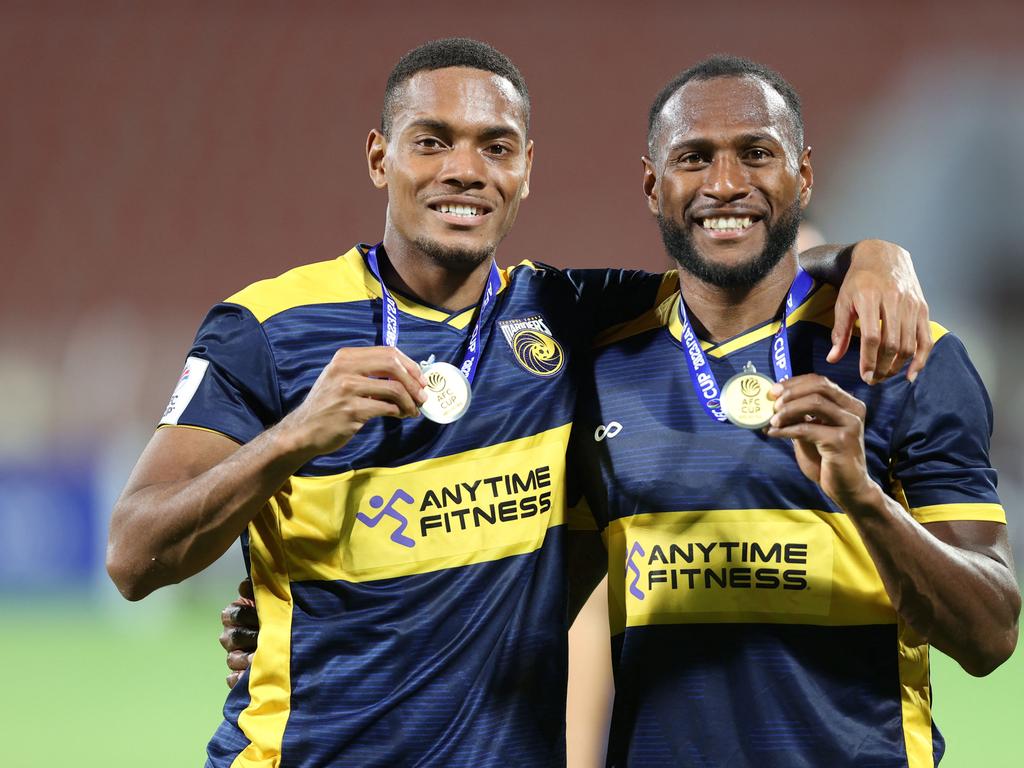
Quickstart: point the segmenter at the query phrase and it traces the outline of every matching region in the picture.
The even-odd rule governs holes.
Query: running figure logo
[[[376,495],[370,498],[370,505],[375,509],[382,509],[379,513],[372,517],[360,512],[356,512],[356,519],[371,528],[376,527],[384,517],[389,517],[398,522],[398,527],[390,534],[390,538],[394,543],[410,548],[415,546],[415,540],[403,534],[408,524],[408,519],[394,508],[396,501],[400,500],[410,504],[414,502],[414,498],[403,490],[398,488],[392,495],[385,506],[382,496]]]
[[[633,572],[634,576],[632,581],[629,586],[629,591],[636,599],[643,600],[646,594],[637,586],[641,576],[638,566],[634,563],[633,559],[638,553],[641,557],[645,555],[645,551],[639,542],[635,541],[630,550],[626,560],[626,570]]]

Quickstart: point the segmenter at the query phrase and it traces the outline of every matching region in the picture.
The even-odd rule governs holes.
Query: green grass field
[[[3,737],[3,768],[179,768],[203,765],[205,743],[218,723],[225,693],[223,656],[217,641],[219,603],[155,613],[140,606],[120,606],[115,621],[100,612],[47,604],[31,609],[0,601],[3,618],[0,647],[5,688],[0,709]],[[1017,744],[1018,728],[1024,726],[1024,707],[1018,697],[1024,686],[1024,651],[986,679],[972,679],[943,655],[933,651],[935,716],[946,737],[948,747],[942,768],[1011,768],[1024,765],[1024,755]]]

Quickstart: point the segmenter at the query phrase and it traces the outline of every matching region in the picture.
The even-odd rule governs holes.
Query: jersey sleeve
[[[649,311],[674,292],[676,285],[674,273],[656,274],[635,270],[611,269],[568,269],[564,271],[572,284],[577,296],[577,308],[582,326],[587,328],[591,338],[613,326],[629,321]]]
[[[959,339],[948,333],[938,339],[925,368],[911,387],[893,435],[893,473],[898,494],[914,518],[922,523],[962,520],[1006,522],[1005,514],[996,490],[997,474],[990,462],[989,453],[993,422],[992,406],[984,385]]]
[[[249,310],[239,305],[226,303],[215,306],[201,324],[187,358],[184,369],[160,422],[160,426],[173,425],[199,427],[223,434],[240,443],[246,443],[282,418],[276,370],[269,345],[260,324]]]

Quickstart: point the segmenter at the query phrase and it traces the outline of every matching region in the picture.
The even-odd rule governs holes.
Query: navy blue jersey
[[[422,419],[372,419],[337,453],[317,457],[297,472],[249,526],[245,543],[262,628],[251,668],[229,695],[222,725],[208,746],[209,766],[559,766],[564,764],[564,713],[567,666],[564,542],[566,531],[565,453],[575,406],[575,351],[593,287],[616,282],[639,286],[649,306],[661,279],[624,273],[594,273],[575,284],[559,271],[525,262],[502,273],[502,285],[484,340],[470,409],[460,421],[444,426]],[[357,247],[333,261],[310,265],[252,285],[211,310],[200,329],[163,424],[213,430],[244,444],[299,406],[337,348],[381,345],[381,286],[365,265],[366,247]],[[400,325],[399,347],[411,357],[460,363],[475,310],[449,314],[397,295]]]
[[[574,436],[575,456],[590,506],[607,543],[616,694],[608,760],[611,766],[748,766],[789,768],[831,766],[933,766],[944,746],[931,718],[928,647],[897,615],[853,522],[798,468],[791,443],[714,420],[703,409],[682,356],[676,294],[651,311],[602,335],[593,350],[593,380],[583,377]],[[993,417],[987,394],[959,339],[933,324],[936,344],[927,366],[913,385],[900,376],[870,388],[859,379],[857,338],[841,363],[827,364],[836,290],[819,287],[790,316],[788,325],[794,374],[821,373],[867,404],[865,443],[869,473],[921,523],[957,520],[1006,521],[987,454]],[[776,320],[718,344],[702,344],[717,380],[723,383],[749,363],[771,376],[771,340],[779,325]]]

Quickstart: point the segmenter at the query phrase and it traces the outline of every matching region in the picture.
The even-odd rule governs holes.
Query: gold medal
[[[455,421],[464,415],[469,406],[471,398],[471,387],[467,378],[457,367],[445,362],[435,362],[432,357],[420,364],[423,374],[427,381],[426,390],[427,399],[420,407],[421,414],[428,419],[440,424],[447,424]]]
[[[742,372],[729,379],[722,388],[721,397],[721,405],[729,421],[738,426],[749,429],[760,429],[768,424],[774,412],[773,402],[767,397],[774,381],[763,374],[758,373],[751,362],[747,362]]]

